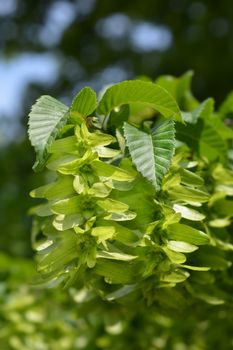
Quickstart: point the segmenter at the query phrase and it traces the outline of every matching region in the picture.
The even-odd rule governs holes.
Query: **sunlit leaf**
[[[113,179],[113,180],[122,181],[131,181],[135,178],[134,174],[132,174],[125,170],[100,161],[93,161],[92,163],[92,167],[96,172],[98,176],[101,176]]]
[[[171,240],[167,243],[167,247],[171,250],[172,250],[176,252],[186,253],[190,253],[195,251],[199,248],[198,247],[194,245],[183,241]]]
[[[167,232],[168,238],[172,240],[182,241],[195,245],[209,244],[209,237],[203,232],[199,230],[195,229],[190,226],[182,224],[177,223],[169,226],[168,225]]]
[[[96,108],[97,102],[96,97],[96,93],[89,87],[84,87],[75,97],[72,102],[70,109],[70,111],[71,115],[75,115],[76,113],[80,114],[85,117],[93,113]]]
[[[97,226],[99,227],[94,227],[91,232],[92,235],[97,237],[98,243],[100,243],[108,239],[112,239],[114,235],[116,230],[115,229],[113,226]]]
[[[197,211],[186,206],[180,205],[178,204],[174,204],[173,209],[178,213],[180,213],[183,218],[194,221],[202,221],[205,217],[205,215]]]
[[[105,93],[100,101],[98,106],[97,111],[100,115],[107,115],[114,109],[123,105],[133,103],[142,103],[154,109],[159,112],[164,116],[168,118],[173,118],[176,120],[181,120],[181,117],[179,109],[174,99],[165,89],[158,85],[148,82],[137,80],[133,81],[125,81],[114,85],[107,89]]]

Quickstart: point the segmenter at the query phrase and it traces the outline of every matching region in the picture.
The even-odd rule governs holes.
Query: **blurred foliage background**
[[[98,92],[104,85],[146,74],[152,78],[162,74],[180,75],[191,68],[195,73],[193,84],[194,94],[201,100],[212,95],[219,104],[232,88],[233,74],[233,11],[232,0],[223,0],[219,2],[188,0],[146,0],[142,1],[70,0],[0,0],[0,162],[1,166],[0,179],[0,277],[2,281],[0,287],[0,297],[2,302],[11,287],[12,294],[31,276],[33,254],[30,244],[30,230],[31,220],[26,213],[32,202],[28,195],[29,191],[42,183],[41,174],[34,174],[31,169],[35,157],[26,136],[27,117],[31,105],[41,94],[49,94],[68,104],[82,86],[89,85]],[[47,316],[41,311],[36,315],[26,314],[25,318],[37,326],[40,322],[34,318],[40,316],[41,323]],[[58,334],[60,329],[53,319],[50,324],[54,334]],[[17,339],[12,339],[12,348],[25,349],[19,344]],[[38,349],[59,349],[55,343]],[[16,313],[10,319],[14,326],[17,318]],[[71,319],[67,332],[75,326]],[[61,303],[65,304],[62,296],[57,296]],[[12,277],[17,275],[18,279],[11,283]],[[36,309],[38,309],[33,300],[29,298]],[[73,345],[68,345],[64,349],[71,349]],[[25,325],[25,333],[30,332]],[[4,284],[7,279],[10,285]],[[166,323],[165,319],[158,322]]]

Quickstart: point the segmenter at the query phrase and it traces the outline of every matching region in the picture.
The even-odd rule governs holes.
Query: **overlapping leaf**
[[[34,170],[40,170],[43,166],[45,162],[48,148],[54,140],[63,126],[64,126],[67,120],[68,116],[68,107],[62,103],[50,96],[45,95],[39,98],[36,103],[32,107],[32,109],[29,115],[29,138],[32,145],[35,149],[37,158],[36,162],[34,166]]]
[[[126,143],[129,149],[131,157],[139,172],[151,182],[157,190],[159,190],[163,177],[169,168],[174,151],[174,139],[175,135],[174,128],[174,123],[172,120],[168,120],[153,130],[150,134],[140,130],[127,123],[124,124],[124,134],[126,139]]]
[[[161,113],[164,117],[171,118],[181,121],[181,117],[178,105],[177,104],[174,99],[165,89],[158,85],[152,83],[139,80],[135,80],[133,81],[125,81],[114,85],[109,88],[105,93],[100,101],[98,106],[97,111],[100,115],[107,115],[114,109],[126,104],[137,103],[142,103],[152,108]]]
[[[96,108],[97,103],[96,98],[96,94],[92,89],[88,87],[84,87],[75,97],[72,102],[70,109],[70,113],[73,114],[77,113],[83,115],[81,116],[85,117],[91,114]]]

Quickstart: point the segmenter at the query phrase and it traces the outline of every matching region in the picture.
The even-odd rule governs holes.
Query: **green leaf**
[[[163,276],[161,276],[160,280],[164,282],[176,283],[180,283],[186,280],[190,275],[189,273],[185,271],[178,270],[173,272],[172,272]]]
[[[99,157],[102,158],[112,158],[118,155],[119,155],[120,151],[121,150],[112,149],[107,147],[101,146],[96,146],[98,147],[95,147],[96,152],[97,151]]]
[[[178,200],[179,202],[182,201],[192,205],[194,203],[203,203],[208,201],[209,199],[209,195],[208,193],[197,189],[178,185],[174,188],[169,189],[168,192],[172,199]]]
[[[124,252],[120,252],[104,251],[99,251],[97,254],[97,258],[100,258],[114,260],[125,261],[129,261],[133,260],[137,258],[137,256],[135,256],[123,253]]]
[[[227,217],[225,218],[220,218],[214,219],[209,221],[209,226],[219,228],[226,227],[230,225],[231,224],[231,220]]]
[[[223,167],[224,166],[220,163],[219,162],[213,170],[212,175],[214,179],[222,185],[225,184],[233,185],[233,170],[228,169]]]
[[[183,218],[193,221],[202,221],[205,217],[205,215],[193,209],[189,208],[186,206],[181,205],[177,204],[175,204],[174,203],[173,208],[176,212],[176,213],[180,213]]]
[[[164,176],[168,170],[174,151],[174,140],[175,136],[174,129],[174,123],[172,120],[168,120],[153,130],[151,134],[146,133],[138,129],[127,123],[124,124],[124,132],[126,139],[126,143],[129,149],[131,157],[137,168],[137,170],[153,184],[156,190],[160,190],[160,185]]]
[[[89,131],[85,123],[83,122],[81,125],[81,129],[78,125],[75,129],[75,134],[77,138],[78,142],[81,138],[81,140],[85,141],[86,144],[91,147],[101,146],[105,146],[110,144],[111,143],[116,142],[116,140],[113,136],[102,132],[98,130],[97,130],[94,132],[89,132]]]
[[[60,139],[56,140],[52,143],[48,149],[48,152],[51,153],[60,153],[58,154],[65,153],[69,153],[76,152],[78,148],[77,147],[77,140],[75,136],[70,136]]]
[[[159,77],[156,81],[156,83],[166,89],[175,99],[180,107],[181,108],[185,110],[190,110],[194,108],[198,105],[198,101],[193,97],[191,90],[191,83],[193,75],[193,71],[188,71],[181,76],[182,77],[177,78],[170,75],[164,75]]]
[[[190,112],[182,112],[182,117],[184,121],[188,123],[195,124],[199,118],[204,118],[208,117],[212,112],[213,114],[214,106],[214,101],[212,98],[208,98],[208,99],[204,101],[197,107],[193,110]]]
[[[210,267],[194,266],[186,265],[182,265],[182,268],[184,268],[195,271],[203,271],[203,272],[211,270],[210,269]]]
[[[225,121],[220,119],[220,115],[218,114],[210,114],[206,120],[206,122],[210,125],[220,134],[224,141],[225,140],[232,139],[233,137],[233,132],[232,128],[228,127],[225,123]]]
[[[219,109],[220,114],[224,117],[232,118],[233,116],[233,91],[231,92],[230,92],[225,100],[222,104]]]
[[[186,259],[185,255],[179,252],[173,251],[175,250],[171,250],[167,247],[163,247],[163,250],[171,261],[173,263],[177,264],[181,264],[185,262],[186,260]]]
[[[97,263],[94,269],[94,272],[102,276],[104,276],[106,281],[111,284],[116,284],[120,283],[125,284],[129,284],[135,282],[136,280],[135,274],[132,268],[132,266],[127,263],[119,261],[113,261],[99,258]]]
[[[121,225],[116,222],[112,221],[111,224],[115,229],[116,231],[114,238],[116,240],[125,244],[126,245],[133,246],[138,242],[139,238],[133,231]],[[96,226],[97,224],[100,226],[108,226],[110,222],[105,220],[99,220],[96,222]]]
[[[114,85],[107,89],[99,103],[97,110],[98,114],[103,115],[107,115],[114,109],[126,104],[137,103],[142,103],[152,108],[161,113],[164,117],[171,118],[181,121],[181,116],[178,105],[174,99],[165,89],[158,85],[148,82],[137,80],[133,81],[125,81]]]
[[[111,196],[112,196],[116,199],[129,205],[130,210],[134,211],[137,215],[134,222],[136,228],[144,231],[144,227],[148,227],[148,224],[154,221],[156,209],[153,201],[155,194],[155,190],[151,183],[141,176],[137,176],[137,179],[131,184],[134,186],[126,191],[121,191],[115,190],[111,192]]]
[[[91,232],[92,235],[97,237],[98,244],[106,240],[111,239],[112,239],[115,233],[115,228],[112,226],[100,226],[98,227],[94,227]]]
[[[178,173],[180,174],[181,182],[182,183],[186,185],[188,185],[196,187],[202,186],[204,185],[204,181],[203,178],[192,172],[188,170],[181,167],[179,167]]]
[[[59,176],[56,182],[52,183],[46,191],[45,194],[45,198],[49,199],[47,200],[61,199],[76,193],[75,192],[73,186],[73,177],[69,176],[61,176],[63,175]]]
[[[53,212],[57,214],[74,214],[78,212],[80,212],[81,208],[80,207],[80,200],[79,196],[73,196],[73,197],[60,200],[53,204],[52,205],[51,207]]]
[[[46,95],[39,98],[36,103],[32,107],[32,109],[29,115],[29,128],[28,130],[29,136],[32,146],[34,146],[36,153],[36,161],[33,167],[34,171],[40,171],[44,167],[47,157],[47,151],[49,147],[52,143],[66,122],[68,117],[68,107],[62,103],[52,97]]]
[[[122,127],[124,122],[128,120],[129,114],[130,112],[129,105],[125,104],[127,105],[123,105],[119,108],[116,108],[112,110],[108,119],[107,126],[108,130],[112,130],[113,132],[118,128]]]
[[[167,231],[167,235],[169,239],[173,240],[182,241],[195,245],[201,245],[208,244],[210,240],[208,236],[203,232],[199,230],[193,228],[187,225],[176,223],[168,226]]]
[[[106,295],[105,298],[106,299],[109,301],[111,301],[124,297],[124,296],[129,294],[133,292],[136,288],[136,284],[129,284],[131,285],[126,285],[109,294]]]
[[[47,204],[41,204],[30,208],[29,213],[29,215],[35,215],[43,217],[46,217],[54,214],[53,213],[51,210],[51,204],[49,203],[45,203]]]
[[[75,113],[81,114],[84,118],[92,113],[93,113],[96,108],[97,105],[96,94],[92,89],[88,87],[84,87],[75,97],[72,102],[70,109],[71,116],[77,114]]]
[[[58,155],[50,157],[46,166],[49,170],[56,171],[61,167],[72,164],[78,161],[77,156],[73,155],[69,155],[59,156]]]
[[[202,293],[198,292],[197,297],[202,300],[203,300],[207,303],[211,305],[221,305],[225,303],[225,300],[222,299],[218,297],[204,293]]]
[[[90,188],[88,193],[91,195],[95,196],[93,197],[103,198],[108,196],[111,191],[111,188],[110,188],[103,183],[99,182],[97,182]]]
[[[120,212],[124,212],[128,210],[129,208],[130,207],[126,204],[119,201],[114,200],[110,198],[108,198],[104,200],[98,200],[97,203],[99,206],[105,210],[110,213]]]
[[[182,241],[176,241],[172,240],[167,243],[167,247],[171,250],[176,251],[174,252],[189,253],[196,251],[198,248],[198,247],[192,244]]]
[[[84,223],[84,219],[82,215],[79,213],[74,213],[76,214],[65,215],[61,214],[56,216],[56,217],[53,222],[53,225],[57,230],[62,231],[67,230],[76,226],[78,226]]]
[[[64,267],[75,259],[78,259],[77,238],[74,232],[70,231],[66,231],[59,245],[55,246],[53,251],[48,254],[41,256],[39,260],[38,269],[39,272],[50,273],[54,271],[56,274],[60,270],[64,271]],[[51,278],[55,276],[52,275]]]
[[[213,161],[219,158],[223,163],[226,159],[227,153],[227,149],[226,144],[220,134],[214,128],[211,124],[205,122],[200,118],[197,123],[194,125],[189,124],[185,126],[181,124],[177,125],[176,131],[176,135],[177,139],[181,141],[186,143],[189,147],[198,153],[202,157],[206,157],[209,161]]]
[[[130,181],[134,180],[135,176],[135,175],[125,170],[118,167],[113,166],[104,162],[96,160],[91,163],[92,168],[94,169],[98,176],[101,176],[113,179],[113,180],[122,181]]]
[[[105,216],[104,219],[108,220],[119,221],[125,221],[132,220],[136,217],[136,213],[131,211],[126,211],[124,212],[116,212],[110,213],[110,214]]]
[[[30,196],[33,198],[45,198],[45,194],[47,190],[51,187],[51,184],[46,184],[48,185],[41,186],[37,188],[32,190],[31,192],[30,190]]]

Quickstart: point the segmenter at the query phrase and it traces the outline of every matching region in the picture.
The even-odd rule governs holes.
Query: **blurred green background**
[[[27,210],[33,204],[27,193],[43,181],[41,174],[34,174],[31,169],[34,161],[33,151],[29,144],[26,133],[27,117],[31,106],[40,95],[49,94],[68,104],[80,88],[88,84],[98,92],[104,85],[144,75],[154,78],[162,74],[180,75],[190,69],[194,70],[193,91],[200,100],[213,95],[218,105],[233,87],[233,5],[231,0],[213,1],[173,0],[115,0],[61,0],[56,1],[24,0],[0,0],[0,162],[1,166],[0,179],[0,277],[0,301],[4,302],[9,290],[19,299],[19,294],[14,294],[33,272],[32,258],[33,254],[30,243],[30,232],[31,220],[27,215]],[[10,349],[34,349],[29,343],[28,348],[24,347],[13,338]],[[64,349],[55,344],[37,349]],[[30,304],[37,310],[40,299],[33,299]],[[5,323],[4,315],[0,313],[0,325]],[[51,328],[58,332],[59,325],[53,324]],[[40,310],[42,321],[48,316]],[[63,305],[63,296],[58,296],[59,302]],[[33,319],[32,313],[27,320]],[[68,345],[67,349],[72,349],[72,345]],[[8,349],[6,344],[1,349]]]

